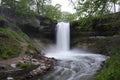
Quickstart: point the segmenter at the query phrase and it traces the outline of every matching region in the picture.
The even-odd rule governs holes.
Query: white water
[[[70,45],[70,33],[69,35],[70,31],[69,28],[70,30],[69,25],[69,23],[65,23],[65,25],[62,21],[61,23],[58,23],[57,26],[57,34],[56,39],[57,37],[56,41],[57,39],[57,49],[60,50],[69,50],[69,45],[70,47],[69,43]]]
[[[48,57],[52,57],[58,60],[56,65],[54,71],[53,71],[46,75],[38,79],[41,80],[93,80],[94,77],[93,76],[95,75],[96,71],[100,69],[101,67],[102,62],[106,60],[106,56],[98,54],[94,54],[80,50],[81,49],[77,50],[69,50],[69,37],[70,39],[69,34],[70,34],[69,31],[70,31],[69,28],[69,23],[67,23],[61,22],[57,24],[57,43],[56,47],[50,47],[52,48],[47,51],[49,52],[46,52],[46,56]]]

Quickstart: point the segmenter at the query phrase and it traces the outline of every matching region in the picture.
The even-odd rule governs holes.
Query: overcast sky
[[[52,5],[59,4],[61,5],[61,11],[65,11],[69,12],[74,13],[75,11],[68,1],[69,0],[52,0]]]

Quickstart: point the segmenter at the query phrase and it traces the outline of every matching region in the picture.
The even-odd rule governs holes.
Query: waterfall
[[[55,66],[54,70],[50,73],[48,73],[48,74],[44,76],[39,78],[38,80],[93,80],[94,77],[96,73],[101,67],[102,62],[106,60],[107,58],[107,57],[103,55],[97,54],[93,53],[95,54],[85,51],[84,51],[80,49],[74,49],[70,50],[70,34],[69,23],[67,23],[61,22],[57,24],[56,31],[57,29],[56,38],[56,46],[51,46],[51,48],[47,50],[45,56],[50,58],[54,58],[57,59],[57,64]]]
[[[57,49],[60,50],[65,50],[63,51],[68,50],[69,50],[70,46],[70,32],[69,23],[61,22],[57,24],[57,37],[56,35],[57,40],[56,38],[57,44],[56,42],[57,46]]]

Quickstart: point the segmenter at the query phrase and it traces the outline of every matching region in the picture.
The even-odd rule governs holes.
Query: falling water
[[[79,49],[80,50],[70,50],[69,47],[69,33],[70,35],[69,30],[69,23],[67,23],[61,22],[57,24],[57,46],[52,48],[47,51],[45,56],[49,57],[53,57],[58,60],[57,63],[57,65],[55,65],[54,71],[53,71],[46,75],[38,79],[39,80],[93,80],[94,77],[93,76],[97,73],[95,72],[101,68],[101,66],[102,62],[106,60],[107,58],[107,57],[103,55],[90,53]]]
[[[57,34],[56,39],[57,37],[56,41],[57,39],[57,49],[62,50],[69,50],[69,46],[70,42],[69,44],[70,40],[70,34],[69,36],[70,32],[69,27],[69,23],[68,23],[61,22],[57,24]]]

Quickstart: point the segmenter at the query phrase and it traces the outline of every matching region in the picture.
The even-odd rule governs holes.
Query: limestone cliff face
[[[55,32],[54,28],[55,28],[57,22],[48,18],[40,16],[29,14],[24,15],[26,14],[18,14],[13,10],[6,8],[2,9],[4,8],[0,9],[0,27],[8,28],[8,27],[14,30],[15,30],[19,28],[24,32],[26,33],[31,37],[39,37],[39,35],[44,35],[46,37],[50,38],[54,38],[54,34]]]
[[[114,13],[102,16],[103,17],[92,17],[89,19],[85,21],[84,19],[79,19],[81,20],[71,22],[71,32],[75,37],[75,35],[88,36],[111,36],[119,33],[120,29],[120,23],[119,25],[120,21],[120,12],[116,12],[118,13]]]

